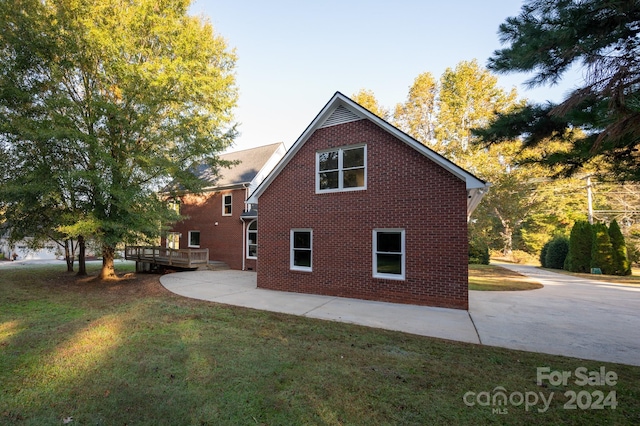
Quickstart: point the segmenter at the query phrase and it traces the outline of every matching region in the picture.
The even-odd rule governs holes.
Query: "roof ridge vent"
[[[339,105],[325,121],[319,128],[322,128],[342,124],[354,121],[361,120],[362,118],[353,112],[342,105]]]

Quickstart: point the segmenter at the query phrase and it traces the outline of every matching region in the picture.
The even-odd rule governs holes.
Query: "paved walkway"
[[[467,311],[460,310],[379,302],[319,295],[285,292],[256,288],[256,273],[231,270],[223,271],[202,271],[174,273],[162,276],[160,280],[163,286],[174,293],[188,297],[232,305],[322,319],[345,322],[421,335],[473,343],[479,343],[478,336]]]
[[[505,264],[504,266],[540,281],[545,287],[537,290],[517,292],[470,291],[470,311],[378,302],[336,297],[282,292],[256,288],[256,276],[255,272],[229,271],[200,271],[169,274],[161,277],[161,283],[172,292],[188,297],[239,306],[329,320],[339,321],[433,337],[472,343],[640,366],[640,287],[625,286],[580,279],[531,267]]]

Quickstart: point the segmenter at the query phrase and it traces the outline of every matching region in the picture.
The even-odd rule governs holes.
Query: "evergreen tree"
[[[631,274],[631,266],[629,261],[624,237],[616,220],[615,220],[610,224],[608,232],[612,246],[613,264],[613,274],[622,276]]]
[[[607,226],[602,223],[593,224],[593,240],[591,262],[591,268],[600,268],[603,274],[611,275],[614,269],[613,260],[613,247],[610,240]]]
[[[591,255],[593,243],[593,234],[592,225],[587,221],[576,221],[572,229],[570,234],[568,254],[565,262],[564,269],[572,272],[589,273],[591,265]]]
[[[573,65],[583,64],[585,85],[572,91],[560,105],[528,105],[515,112],[501,115],[489,128],[478,133],[485,143],[497,143],[521,136],[525,145],[534,146],[552,140],[563,140],[571,143],[568,150],[555,150],[539,158],[540,163],[563,168],[565,175],[574,172],[590,162],[603,160],[607,167],[600,170],[622,180],[640,180],[640,170],[637,166],[637,151],[640,144],[640,84],[640,6],[637,0],[627,1],[609,1],[599,0],[567,1],[527,0],[518,16],[508,18],[499,28],[501,42],[509,44],[506,48],[496,51],[489,61],[489,69],[500,73],[522,72],[536,72],[529,82],[531,86],[546,84],[552,85],[562,79],[565,72]],[[573,138],[574,129],[586,129],[581,137]]]

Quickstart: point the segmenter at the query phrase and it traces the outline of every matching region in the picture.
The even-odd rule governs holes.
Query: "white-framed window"
[[[373,276],[377,278],[394,279],[401,280],[405,279],[405,262],[406,258],[405,245],[405,229],[373,229]]]
[[[226,194],[222,196],[222,215],[225,216],[231,216],[232,214],[232,194]]]
[[[189,242],[188,247],[195,248],[199,248],[200,246],[200,231],[189,231],[189,236],[188,234]]]
[[[180,233],[174,232],[170,232],[167,234],[166,243],[166,248],[173,249],[179,249],[179,239],[181,235]]]
[[[367,164],[366,145],[361,145],[357,146],[351,146],[316,152],[316,193],[341,191],[360,190],[366,189],[367,175]]]
[[[290,269],[295,270],[308,271],[312,271],[312,256],[313,238],[311,229],[292,229],[290,236]]]
[[[250,222],[247,228],[247,258],[256,259],[257,257],[257,220],[254,220]]]

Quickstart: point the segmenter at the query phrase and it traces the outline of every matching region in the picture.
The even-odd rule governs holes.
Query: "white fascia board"
[[[247,202],[257,204],[259,197],[269,185],[295,155],[306,141],[333,112],[340,104],[362,118],[367,119],[424,155],[466,183],[466,190],[477,189],[488,189],[489,184],[427,147],[389,123],[369,111],[341,93],[337,91],[327,104],[321,110],[273,170],[256,189]]]
[[[336,92],[329,102],[325,105],[314,119],[305,130],[298,138],[273,170],[256,189],[252,194],[247,202],[253,204],[258,204],[259,197],[275,178],[284,168],[295,155],[310,136],[330,115],[340,104],[335,101],[345,96],[340,93]],[[342,102],[343,105],[348,106],[346,103]]]
[[[286,153],[286,149],[284,143],[280,143],[278,147],[268,159],[260,170],[248,185],[250,197],[247,201],[248,202],[256,188],[267,178],[276,166]]]
[[[356,109],[359,111],[354,111],[359,115],[363,115],[380,127],[424,155],[462,180],[465,181],[467,189],[480,188],[484,188],[487,183],[472,174],[429,148],[384,120],[347,98],[345,100],[350,102],[348,106],[352,109]]]

